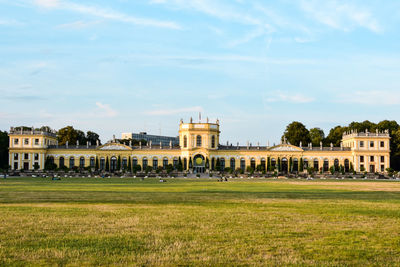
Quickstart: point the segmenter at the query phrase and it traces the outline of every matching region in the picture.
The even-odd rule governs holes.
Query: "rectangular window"
[[[370,156],[370,162],[374,162],[374,156]]]
[[[360,156],[360,162],[364,162],[364,156]]]
[[[14,144],[17,145],[19,144],[19,139],[14,139]]]
[[[381,172],[384,172],[385,170],[385,165],[381,165]]]
[[[384,163],[385,161],[385,157],[383,156],[381,156],[381,162]]]
[[[35,145],[39,145],[39,139],[36,138],[35,141]]]
[[[34,160],[39,160],[39,154],[35,153],[34,158]]]
[[[28,153],[24,153],[24,159],[27,160],[29,159],[29,154]]]
[[[384,148],[385,146],[385,142],[383,141],[380,142],[380,147]]]
[[[29,139],[27,137],[24,141],[25,145],[28,145],[29,143]]]
[[[15,153],[14,156],[14,160],[18,160],[18,155],[20,154]]]
[[[364,147],[364,141],[360,141],[360,147]]]
[[[370,147],[374,147],[374,141],[370,141]]]

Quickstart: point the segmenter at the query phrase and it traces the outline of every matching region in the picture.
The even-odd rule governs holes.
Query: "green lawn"
[[[224,265],[326,265],[330,266],[349,265],[375,265],[400,266],[400,182],[390,181],[356,181],[328,180],[322,181],[288,180],[234,179],[228,182],[218,182],[214,179],[168,179],[168,183],[160,183],[155,179],[140,180],[131,178],[64,178],[60,181],[52,181],[48,178],[10,178],[0,180],[0,266],[25,265],[150,265],[154,266],[195,265],[219,266]]]

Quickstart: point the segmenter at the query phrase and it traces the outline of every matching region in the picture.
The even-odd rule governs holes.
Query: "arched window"
[[[337,159],[334,160],[334,165],[335,171],[339,171],[339,160]]]
[[[92,157],[90,159],[90,167],[93,168],[95,167],[95,159],[96,158]]]
[[[74,166],[74,160],[75,162],[74,157],[70,157],[69,162],[69,168],[73,168]]]
[[[235,158],[231,158],[230,161],[230,168],[233,170],[235,170]]]
[[[345,169],[345,172],[349,172],[350,168],[350,164],[348,159],[345,159],[344,163],[345,167],[344,165]]]
[[[309,167],[308,160],[309,159],[304,159],[303,168],[306,169]]]
[[[146,169],[148,165],[148,161],[147,158],[143,158],[142,160],[143,170],[145,170]]]
[[[103,170],[105,169],[105,160],[106,159],[102,158],[100,160],[100,169]]]
[[[240,167],[242,171],[245,171],[246,166],[245,161],[244,157],[243,159],[242,157],[240,160]]]
[[[274,158],[271,159],[271,164],[272,170],[275,170],[276,164],[276,159]]]
[[[213,135],[211,139],[211,148],[215,148],[215,136]]]
[[[158,159],[159,158],[155,157],[153,159],[153,168],[155,171],[158,167]]]
[[[315,171],[319,171],[319,163],[317,158],[315,158],[313,162],[313,164],[314,162],[313,167]]]
[[[132,164],[133,168],[135,165],[136,167],[138,162],[137,158],[133,158],[132,160]]]
[[[294,158],[293,163],[293,171],[297,172],[298,170],[299,172],[299,168],[298,159],[297,158]]]
[[[202,137],[199,135],[197,135],[196,140],[196,145],[197,147],[201,147],[202,145]]]
[[[60,157],[59,162],[59,168],[63,168],[65,166],[64,157]]]
[[[222,172],[225,168],[225,158],[221,158],[220,161],[220,166]]]
[[[173,166],[175,170],[178,166],[178,162],[179,163],[177,158],[174,158],[173,161]]]
[[[253,170],[257,169],[256,168],[256,162],[254,158],[252,158],[251,161],[251,165],[250,165]]]
[[[168,158],[164,157],[163,160],[163,168],[166,169],[168,165]]]
[[[80,157],[79,163],[79,167],[82,168],[86,167],[85,166],[85,161],[84,157]]]
[[[264,171],[266,170],[266,162],[265,158],[262,158],[261,161],[261,170]]]
[[[324,172],[328,172],[329,170],[329,160],[328,159],[324,159],[324,163],[323,170]]]
[[[184,148],[187,148],[187,137],[185,134],[183,142],[184,144],[183,143]]]

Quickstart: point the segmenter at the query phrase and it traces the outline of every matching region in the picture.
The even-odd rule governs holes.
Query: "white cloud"
[[[75,29],[80,29],[84,28],[100,23],[100,21],[86,21],[78,20],[80,21],[76,21],[59,25],[56,27],[60,28]]]
[[[306,96],[301,94],[296,94],[286,93],[278,91],[279,92],[276,92],[272,95],[270,95],[264,98],[264,101],[268,103],[280,102],[299,103],[309,103],[314,101],[315,99],[311,97]]]
[[[397,105],[400,103],[400,92],[394,91],[369,90],[363,91],[359,90],[359,91],[352,92],[344,94],[338,99],[337,98],[337,102],[344,103],[351,103],[369,105],[374,106]]]
[[[23,23],[13,19],[1,19],[0,17],[0,26],[20,26],[25,24]]]
[[[96,102],[96,106],[98,107],[99,115],[101,117],[113,117],[117,116],[118,112],[111,108],[110,105],[101,103],[102,102]]]
[[[339,3],[336,1],[309,1],[301,0],[300,5],[301,9],[318,22],[326,25],[333,28],[338,29],[345,31],[349,31],[356,27],[362,27],[367,29],[373,32],[378,33],[382,31],[382,30],[378,22],[371,13],[367,9],[350,4],[346,3]]]
[[[192,107],[185,108],[171,109],[160,109],[143,112],[147,115],[171,115],[184,113],[203,112],[203,108],[200,106],[196,106]]]
[[[174,22],[168,21],[164,21],[152,19],[135,17],[119,12],[109,9],[101,8],[101,7],[79,4],[67,1],[49,0],[36,0],[34,3],[36,6],[49,9],[61,9],[93,16],[105,19],[135,24],[136,25],[148,26],[164,28],[175,29],[181,29],[181,26]]]

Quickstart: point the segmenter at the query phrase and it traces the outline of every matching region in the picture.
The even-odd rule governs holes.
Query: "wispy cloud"
[[[372,15],[370,11],[362,7],[361,7],[347,3],[340,3],[336,1],[308,1],[302,0],[300,3],[300,8],[304,11],[310,16],[318,22],[333,28],[338,29],[345,31],[349,31],[356,27],[362,27],[367,29],[373,32],[378,33],[383,30],[379,24],[376,18]]]
[[[283,92],[278,91],[271,95],[266,96],[263,100],[267,103],[281,102],[298,103],[309,103],[314,101],[315,99],[311,97],[302,94],[296,93],[295,94]]]
[[[92,26],[97,24],[101,22],[99,21],[84,21],[80,20],[78,21],[71,22],[69,23],[61,24],[57,26],[58,28],[75,29],[80,29]]]
[[[375,90],[367,90],[363,91],[359,90],[354,92],[348,92],[345,94],[341,95],[341,97],[336,100],[336,102],[345,103],[360,104],[374,106],[399,105],[400,101],[400,92],[395,91]]]
[[[21,26],[25,24],[21,22],[13,19],[4,19],[0,18],[0,26]]]
[[[200,106],[196,106],[192,107],[185,108],[169,109],[160,109],[152,110],[144,112],[144,114],[149,115],[170,115],[188,113],[199,112],[203,112],[203,108]]]
[[[165,21],[153,19],[143,18],[133,16],[110,9],[94,6],[79,4],[73,2],[58,0],[37,0],[33,3],[39,7],[49,9],[57,9],[66,10],[79,13],[93,16],[105,19],[134,24],[136,25],[156,27],[174,29],[181,29],[180,25],[174,22],[170,21]]]
[[[118,112],[112,108],[111,107],[109,104],[104,104],[100,102],[96,102],[96,105],[98,109],[99,113],[98,113],[100,117],[104,116],[105,117],[114,117],[118,115]]]

